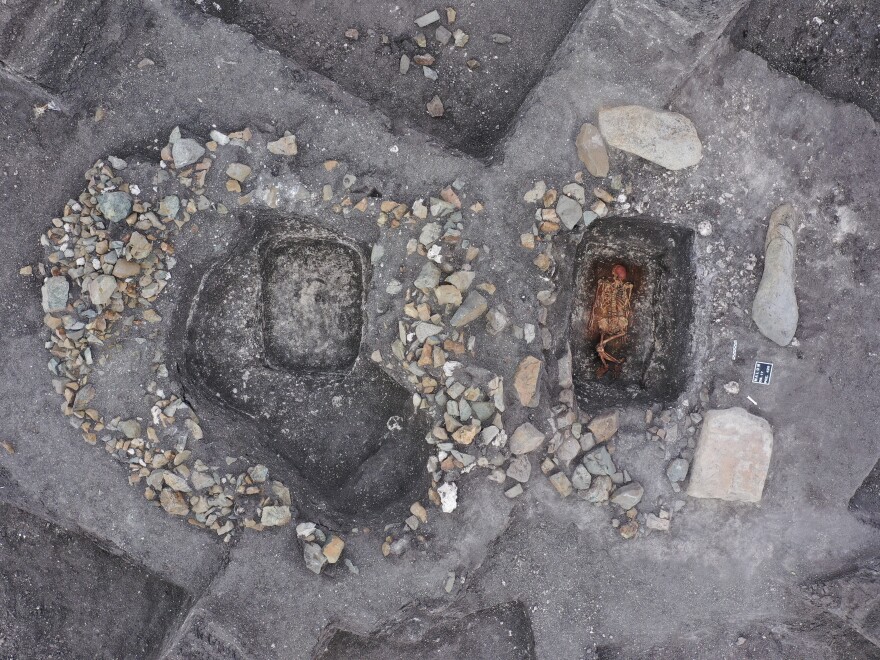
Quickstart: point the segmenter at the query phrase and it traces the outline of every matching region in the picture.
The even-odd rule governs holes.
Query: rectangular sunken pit
[[[574,279],[574,295],[569,331],[573,362],[573,377],[576,393],[582,404],[597,408],[628,403],[673,402],[684,388],[687,379],[694,282],[694,269],[692,260],[693,234],[691,230],[646,219],[606,219],[589,228],[578,246]],[[607,325],[625,325],[626,335],[605,344],[605,349],[612,357],[622,359],[621,363],[608,362],[609,368],[605,370],[597,352],[597,345],[601,339],[598,319],[609,315],[598,309],[594,310],[598,286],[608,287],[616,278],[627,285],[618,287],[618,303],[628,295],[630,300],[628,320]]]

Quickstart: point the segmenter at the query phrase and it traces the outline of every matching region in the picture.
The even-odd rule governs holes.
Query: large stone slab
[[[765,242],[765,262],[761,281],[753,302],[752,317],[762,334],[781,346],[787,346],[794,337],[799,319],[799,313],[795,290],[795,249],[798,218],[795,209],[788,203],[776,209],[771,215]]]
[[[706,411],[693,464],[688,494],[693,497],[722,499],[730,501],[757,502],[761,500],[763,489],[771,458],[773,440],[772,429],[767,421],[738,407],[727,409]]]
[[[696,165],[702,157],[702,146],[693,123],[686,117],[677,113],[657,111],[642,106],[630,105],[601,110],[598,115],[599,129],[606,142],[611,146],[641,157],[671,170],[679,170]]]

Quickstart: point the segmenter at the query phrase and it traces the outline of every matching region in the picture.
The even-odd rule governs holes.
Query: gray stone
[[[592,477],[584,465],[580,464],[575,467],[571,479],[573,487],[578,490],[585,490],[591,487]]]
[[[166,471],[163,477],[165,484],[169,486],[173,490],[179,492],[188,493],[192,491],[186,479],[177,473]]]
[[[486,312],[488,308],[488,304],[485,298],[476,291],[472,291],[467,296],[462,304],[457,310],[450,321],[452,327],[462,327],[467,325],[478,318]]]
[[[559,385],[561,389],[569,389],[573,387],[572,358],[570,348],[566,348],[566,352],[557,362]]]
[[[723,499],[729,501],[760,502],[771,458],[773,440],[772,429],[767,421],[738,407],[706,411],[692,467],[688,493],[692,497]]]
[[[161,200],[159,208],[159,215],[165,217],[176,218],[180,208],[180,200],[178,196],[174,195],[168,195]]]
[[[607,449],[604,445],[587,454],[582,461],[587,470],[593,475],[611,475],[618,471]]]
[[[442,25],[437,27],[435,31],[435,37],[438,42],[443,45],[447,45],[452,38],[452,32]]]
[[[631,482],[616,489],[611,496],[611,502],[621,507],[625,510],[629,510],[638,504],[641,500],[644,494],[644,490],[641,484],[637,482]]]
[[[117,289],[117,279],[111,275],[101,275],[89,281],[88,290],[90,298],[93,304],[102,306],[107,304]]]
[[[439,334],[443,330],[442,326],[437,325],[426,322],[419,322],[415,324],[415,331],[417,340],[421,343],[423,342],[429,337]]]
[[[127,162],[124,160],[114,156],[109,156],[108,161],[114,170],[123,170],[127,168]]]
[[[603,178],[609,174],[609,159],[605,144],[599,131],[593,124],[585,123],[581,128],[576,139],[576,146],[579,158],[593,177]]]
[[[442,117],[444,115],[445,109],[442,101],[439,96],[435,95],[426,105],[426,110],[431,117],[438,118]]]
[[[172,147],[172,157],[176,168],[179,169],[189,166],[198,161],[205,154],[205,148],[196,141],[190,138],[184,138],[176,140]]]
[[[327,562],[327,558],[324,556],[322,546],[316,543],[305,543],[303,549],[303,555],[306,568],[316,574],[320,574],[324,566]]]
[[[565,474],[561,472],[557,472],[548,478],[561,497],[565,498],[572,494],[573,490],[571,482]]]
[[[527,455],[521,455],[512,459],[506,471],[506,475],[510,478],[522,483],[528,482],[531,472],[531,463]]]
[[[567,229],[571,230],[575,228],[582,218],[583,209],[579,203],[566,195],[560,196],[556,205],[556,211],[559,218],[562,223]]]
[[[668,464],[666,471],[667,476],[671,482],[678,483],[682,481],[686,478],[689,467],[689,462],[683,458],[676,458]]]
[[[762,278],[753,302],[752,317],[761,333],[779,345],[784,346],[788,345],[794,337],[799,317],[798,306],[795,291],[795,251],[798,216],[791,204],[785,204],[774,211],[771,216],[765,242],[765,260]]]
[[[482,423],[492,418],[496,411],[495,405],[491,402],[472,402],[470,405],[472,412]]]
[[[493,42],[497,44],[507,44],[511,42],[511,37],[505,34],[499,33],[493,33],[492,38]]]
[[[508,324],[508,318],[502,308],[492,308],[487,314],[487,331],[490,335],[495,336],[504,330]]]
[[[509,446],[512,453],[516,455],[526,454],[538,448],[542,445],[545,438],[544,434],[528,421],[518,427],[513,433],[509,440]]]
[[[422,268],[418,276],[414,282],[414,286],[419,289],[425,291],[432,290],[438,286],[440,279],[440,269],[433,262],[427,261]]]
[[[421,28],[425,27],[433,23],[440,21],[440,14],[436,9],[421,16],[414,21],[416,25]]]
[[[136,420],[130,420],[121,421],[118,426],[120,431],[124,434],[126,438],[132,439],[141,437],[141,424]]]
[[[118,222],[124,219],[130,214],[132,207],[132,199],[127,193],[119,191],[113,191],[115,192],[103,193],[98,197],[98,209],[105,218],[111,222]]]
[[[291,513],[288,506],[264,506],[261,515],[260,524],[267,526],[281,526],[286,525],[291,522]]]
[[[661,518],[652,513],[648,513],[645,523],[647,528],[657,531],[669,531],[671,521],[667,518]]]
[[[442,233],[442,227],[439,223],[433,222],[429,222],[423,227],[419,237],[419,242],[426,247],[437,241]]]
[[[568,464],[573,460],[574,460],[581,450],[579,442],[574,437],[570,437],[564,440],[555,453],[557,459],[563,463]]]
[[[65,276],[54,276],[46,279],[41,289],[43,311],[49,313],[63,311],[67,305],[70,287],[70,284]]]
[[[592,503],[600,503],[608,500],[613,485],[610,477],[606,475],[600,475],[595,478],[584,496],[585,500]]]
[[[671,170],[678,170],[696,165],[700,161],[702,154],[702,146],[694,125],[687,117],[677,113],[657,111],[641,106],[629,105],[599,111],[598,116],[599,130],[608,145],[636,155]]]

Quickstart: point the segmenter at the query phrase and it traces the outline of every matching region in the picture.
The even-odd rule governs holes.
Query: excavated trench
[[[693,312],[694,270],[692,255],[694,234],[691,230],[644,219],[608,219],[589,227],[576,250],[572,307],[569,329],[569,340],[572,352],[573,379],[577,396],[586,404],[603,407],[636,403],[672,403],[684,389],[689,375],[690,329]],[[619,264],[625,267],[626,282],[632,285],[629,322],[625,336],[608,343],[605,348],[610,355],[623,361],[619,364],[611,363],[605,373],[596,349],[601,338],[595,322],[591,323],[596,296],[600,282],[613,280],[612,269]]]
[[[375,519],[409,503],[425,486],[427,419],[412,413],[411,395],[366,356],[362,338],[365,321],[364,305],[370,274],[361,246],[302,221],[273,218],[229,253],[213,263],[203,275],[197,294],[181,315],[188,317],[183,344],[182,376],[198,407],[207,406],[234,438],[249,438],[257,445],[240,449],[258,453],[290,483],[300,505],[351,520]]]

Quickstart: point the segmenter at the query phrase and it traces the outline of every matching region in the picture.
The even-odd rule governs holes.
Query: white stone
[[[702,146],[693,123],[686,117],[677,113],[657,111],[641,106],[631,105],[602,110],[598,114],[599,130],[608,145],[636,155],[671,170],[679,170],[696,165],[702,157]]]

